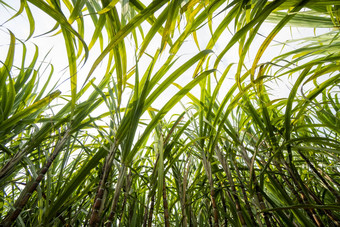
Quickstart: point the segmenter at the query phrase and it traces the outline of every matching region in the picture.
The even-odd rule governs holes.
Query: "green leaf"
[[[13,126],[18,122],[34,112],[39,111],[60,95],[62,93],[59,91],[55,91],[46,97],[25,108],[25,109],[15,114],[8,119],[4,121],[0,124],[0,128],[4,131]]]

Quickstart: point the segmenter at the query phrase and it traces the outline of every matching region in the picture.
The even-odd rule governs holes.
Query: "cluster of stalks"
[[[14,12],[9,21],[16,19],[25,12],[30,25],[29,36],[23,41],[8,29],[9,43],[6,58],[1,61],[0,82],[0,226],[217,226],[340,226],[340,180],[339,165],[340,138],[339,65],[340,57],[339,46],[340,6],[338,1],[287,1],[283,0],[233,1],[158,0],[145,5],[140,1],[94,1],[72,0],[56,1],[21,0],[18,10],[10,3],[0,2],[0,6]],[[55,89],[53,67],[39,60],[38,44],[28,66],[26,57],[27,40],[34,40],[37,21],[36,9],[54,19],[56,24],[48,33],[63,38],[68,59],[69,79],[69,93]],[[296,48],[270,57],[270,61],[262,62],[269,46],[282,30],[290,26],[334,29],[317,36],[303,38]],[[198,47],[191,56],[184,56],[182,50],[190,40]],[[281,97],[277,97],[280,82],[285,80],[289,90]],[[275,25],[264,37],[261,30],[269,22]],[[184,98],[188,101],[179,112],[173,113]],[[80,76],[82,65],[89,65],[87,75]],[[231,64],[225,65],[228,55],[236,55]],[[153,52],[154,38],[159,40],[160,47]],[[94,56],[96,47],[101,52],[92,63],[90,56]],[[104,73],[95,80],[97,69],[104,68]],[[136,52],[132,54],[127,43],[134,43]],[[209,38],[205,43],[200,34],[201,30]],[[180,80],[189,76],[191,81],[184,83]],[[42,85],[39,81],[40,77],[47,78]],[[77,83],[79,78],[83,79],[82,87]],[[233,35],[226,40],[226,31]],[[178,90],[169,96],[174,86]],[[258,38],[265,39],[256,44]]]

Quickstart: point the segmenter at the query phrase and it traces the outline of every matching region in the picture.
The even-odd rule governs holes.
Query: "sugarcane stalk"
[[[250,206],[247,195],[246,194],[245,188],[243,183],[241,179],[242,179],[240,172],[240,171],[237,165],[235,164],[235,168],[238,178],[240,186],[243,196],[243,198],[245,202],[245,206],[251,219],[251,222],[253,226],[257,226],[257,224],[256,222]],[[233,161],[235,162],[235,160]]]
[[[214,222],[214,226],[217,227],[219,226],[218,213],[217,207],[215,199],[215,193],[213,185],[213,181],[211,171],[211,167],[207,160],[205,155],[203,151],[202,153],[203,157],[203,163],[206,171],[205,171],[207,175],[209,184],[210,186],[210,197],[212,205],[213,211]]]
[[[153,194],[151,198],[151,202],[149,215],[148,220],[148,227],[151,227],[152,225],[152,220],[154,208],[155,202],[155,195]]]
[[[238,197],[237,194],[235,185],[231,174],[229,165],[219,148],[220,147],[216,147],[216,153],[219,160],[228,179],[232,193],[233,200],[234,200],[238,217],[242,226],[246,226],[246,225],[241,208],[240,202]]]
[[[257,180],[255,183],[255,189],[257,196],[258,199],[260,204],[260,208],[261,210],[265,210],[266,208],[261,192],[260,188],[257,183]],[[267,227],[271,227],[272,225],[270,221],[270,214],[268,212],[264,212],[264,219]]]
[[[148,197],[147,203],[144,209],[145,209],[143,217],[143,227],[146,227],[147,225],[148,212],[149,206],[149,199]]]
[[[149,201],[151,197],[150,208],[148,211],[148,206],[147,204],[146,210],[144,216],[144,222],[143,226],[146,227],[147,224],[149,226],[147,227],[151,227],[152,223],[152,219],[154,207],[155,201],[155,194],[153,190],[152,189],[149,193],[148,197],[148,201]],[[157,165],[159,158],[159,156],[157,156],[156,162],[155,162],[151,176],[151,177],[156,175],[157,173]]]
[[[165,175],[163,178],[163,201],[164,213],[165,227],[170,227],[169,214],[168,205],[166,192],[166,188]]]
[[[224,209],[225,213],[227,213],[227,209],[226,202],[224,195],[223,191],[222,193],[221,191],[221,197],[222,205]],[[224,226],[227,227],[228,225],[228,220],[227,215],[225,215],[224,220]]]
[[[112,224],[114,217],[115,217],[116,209],[121,191],[121,190],[123,186],[124,181],[126,173],[126,167],[123,163],[122,165],[118,179],[116,186],[114,195],[110,211],[110,213],[105,225],[108,227],[110,227]]]
[[[298,190],[298,194],[299,194],[303,202],[301,203],[306,204],[308,204],[314,198],[310,198],[310,196],[314,197],[315,200],[315,196],[316,197],[312,191],[303,183],[299,174],[295,168],[294,164],[292,163],[290,163],[290,165],[283,160],[282,161],[291,177],[295,185]],[[306,211],[314,222],[316,224],[319,226],[323,226],[322,222],[314,209],[311,208]]]
[[[187,220],[186,205],[186,196],[187,186],[187,182],[189,171],[191,161],[192,160],[188,158],[187,164],[187,168],[186,168],[184,173],[183,180],[182,185],[183,183],[182,192],[182,197],[181,202],[182,206],[183,226],[187,227]]]
[[[98,187],[92,208],[92,210],[89,225],[92,227],[96,227],[100,225],[101,219],[101,215],[102,211],[101,210],[102,202],[105,190],[105,185],[107,181],[109,174],[111,170],[112,163],[117,149],[117,146],[113,145],[110,150],[105,160],[102,170],[102,174]]]
[[[122,213],[120,217],[119,226],[123,225],[122,224],[122,219],[124,215],[124,212],[127,201],[127,197],[128,197],[131,185],[132,181],[131,183],[131,178],[132,174],[131,169],[130,169],[129,173],[126,179],[126,185],[125,189],[123,202],[121,210],[121,214]]]
[[[14,206],[14,210],[8,213],[8,214],[2,222],[1,225],[6,227],[12,225],[20,214],[22,210],[25,206],[32,195],[42,180],[52,164],[52,163],[63,148],[65,144],[69,138],[70,134],[70,129],[68,129],[65,133],[62,139],[59,140],[56,145],[53,152],[45,164],[39,171],[36,178],[31,180],[26,186],[15,203]]]

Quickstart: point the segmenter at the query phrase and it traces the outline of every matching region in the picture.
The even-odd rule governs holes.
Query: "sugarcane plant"
[[[38,0],[0,1],[0,12],[7,12],[8,18],[1,19],[0,31],[7,38],[1,41],[0,71],[0,226],[268,226],[340,226],[340,100],[340,66],[340,5],[339,1],[309,0],[198,1],[194,0],[120,1],[67,0],[59,1]],[[60,37],[66,56],[54,56],[53,51],[42,50],[39,39],[48,40],[52,37]],[[40,17],[47,17],[55,23],[39,34]],[[14,28],[22,20],[28,22],[29,28],[25,37]],[[60,58],[67,59],[67,70],[57,70]],[[300,28],[308,32],[294,39]],[[67,79],[61,80],[63,72]]]

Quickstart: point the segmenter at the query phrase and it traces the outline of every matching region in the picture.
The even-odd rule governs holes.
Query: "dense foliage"
[[[28,0],[14,1],[0,0],[0,7],[12,14],[0,28],[9,38],[9,43],[1,43],[1,52],[6,53],[0,64],[0,205],[1,226],[238,226],[340,226],[340,103],[338,98],[340,77],[340,5],[339,1],[317,0],[237,0],[233,1],[161,0],[150,1],[128,0]],[[61,89],[58,72],[53,70],[59,56],[55,56],[48,65],[36,39],[38,35],[47,41],[51,36],[63,38],[68,62],[68,78]],[[20,40],[9,23],[23,17],[29,23],[29,35]],[[284,42],[278,38],[286,31],[296,32],[293,27],[311,28],[302,39]],[[42,13],[54,21],[43,35],[37,32]],[[285,85],[289,88],[286,95],[279,92]],[[270,50],[272,43],[279,47],[279,51]],[[28,47],[31,41],[36,44],[35,48]]]

